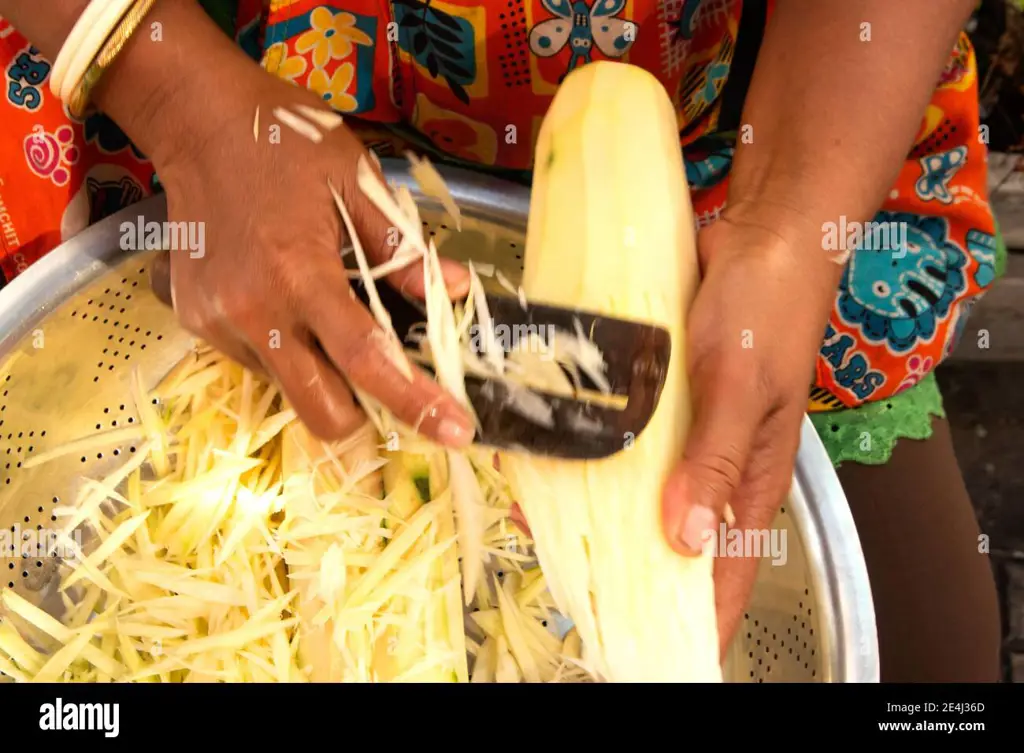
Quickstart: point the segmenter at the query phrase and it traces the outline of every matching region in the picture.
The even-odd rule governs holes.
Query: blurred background
[[[1005,645],[1005,679],[1024,683],[1024,60],[1024,0],[982,0],[969,28],[977,55],[982,123],[988,127],[990,156],[990,197],[1009,252],[1004,276],[975,307],[958,350],[937,371],[959,461],[982,528],[988,538],[1003,609]],[[976,332],[989,330],[989,349],[978,348]]]

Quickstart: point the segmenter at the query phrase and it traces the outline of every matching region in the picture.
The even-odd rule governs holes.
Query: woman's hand
[[[379,329],[369,311],[352,293],[339,251],[347,242],[344,224],[332,197],[328,181],[341,193],[371,266],[387,260],[395,249],[389,243],[389,223],[355,184],[357,163],[366,153],[357,138],[343,125],[327,133],[318,145],[281,123],[279,144],[269,138],[275,107],[293,108],[298,103],[324,108],[317,96],[272,77],[253,65],[234,71],[236,78],[204,123],[197,123],[188,143],[153,161],[166,191],[170,222],[203,223],[205,248],[201,257],[186,250],[170,250],[169,271],[166,261],[155,270],[154,287],[172,290],[173,306],[183,326],[244,365],[276,377],[287,399],[313,433],[324,439],[339,439],[366,420],[350,392],[349,383],[381,401],[399,420],[448,445],[464,445],[472,436],[471,424],[454,399],[415,366],[411,383],[385,355]],[[422,264],[413,264],[388,278],[389,283],[413,295],[423,295]],[[450,293],[464,295],[469,281],[460,264],[445,264]],[[258,105],[260,109],[260,135],[254,144],[252,123]]]
[[[807,222],[794,233],[777,233],[777,219],[765,222],[738,208],[701,232],[698,241],[704,275],[690,313],[688,355],[695,414],[685,455],[666,485],[663,502],[663,520],[669,542],[683,554],[699,553],[708,541],[716,543],[726,504],[735,512],[735,528],[743,530],[770,528],[790,486],[800,429],[814,377],[815,360],[823,338],[841,269],[821,250],[821,238]],[[718,548],[715,572],[719,628],[723,652],[734,634],[752,589],[760,560],[755,552],[744,552],[744,558],[722,557]],[[760,210],[761,214],[781,217],[785,211]]]

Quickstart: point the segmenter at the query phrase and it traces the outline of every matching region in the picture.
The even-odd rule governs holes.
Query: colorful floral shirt
[[[561,81],[570,70],[595,60],[616,60],[644,67],[659,77],[677,108],[680,140],[698,228],[717,220],[724,208],[742,106],[772,0],[272,0],[205,0],[210,15],[271,74],[315,91],[353,123],[370,146],[386,157],[409,147],[454,164],[469,165],[517,180],[528,180],[534,142],[545,112]],[[917,383],[952,351],[963,331],[968,312],[995,277],[995,226],[987,199],[986,149],[979,135],[976,63],[968,36],[960,35],[922,119],[914,146],[877,217],[875,240],[897,237],[898,245],[862,243],[846,266],[820,352],[808,410],[824,411],[884,400]],[[80,229],[158,189],[150,164],[102,114],[72,119],[46,86],[50,65],[19,33],[0,19],[0,61],[6,93],[0,104],[0,266],[9,278]],[[832,229],[837,237],[850,238],[843,226]]]

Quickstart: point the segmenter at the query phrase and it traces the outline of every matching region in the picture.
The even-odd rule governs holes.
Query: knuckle
[[[706,486],[716,493],[730,492],[735,490],[740,484],[743,474],[743,469],[739,459],[739,450],[732,450],[726,453],[720,452],[716,454],[696,458],[692,461],[698,476]]]

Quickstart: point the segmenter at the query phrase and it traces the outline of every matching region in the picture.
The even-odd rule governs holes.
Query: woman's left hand
[[[761,558],[772,552],[743,552],[743,557],[723,557],[718,535],[726,504],[734,511],[736,530],[768,530],[790,487],[802,420],[841,269],[822,249],[821,233],[802,218],[783,229],[779,220],[786,215],[784,207],[759,207],[755,216],[740,209],[725,212],[720,220],[702,231],[697,241],[704,275],[689,315],[687,346],[694,414],[685,454],[666,484],[663,501],[663,522],[669,542],[680,553],[695,554],[710,542],[715,546],[716,601],[722,650],[730,643],[750,596]]]

